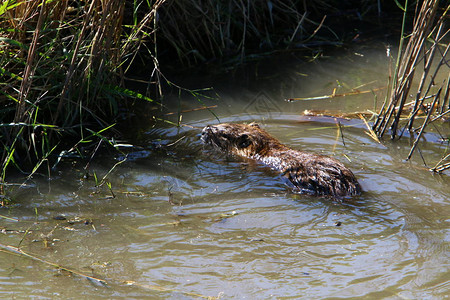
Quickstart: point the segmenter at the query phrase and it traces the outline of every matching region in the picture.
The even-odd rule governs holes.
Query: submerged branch
[[[29,253],[26,252],[19,248],[13,246],[0,244],[0,248],[3,249],[4,252],[9,253],[18,254],[25,257],[29,258],[33,260],[38,261],[43,263],[68,272],[85,278],[94,281],[103,285],[107,285],[107,281],[88,275],[70,268],[67,268],[60,265],[43,259],[33,254]]]
[[[450,169],[450,162],[444,163],[444,161],[450,158],[450,154],[448,154],[440,160],[437,164],[435,164],[437,165],[429,170],[435,172],[439,173],[445,170]]]

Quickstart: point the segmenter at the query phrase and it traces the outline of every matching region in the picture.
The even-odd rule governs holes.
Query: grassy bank
[[[109,136],[113,135],[111,128],[119,112],[121,105],[120,100],[124,98],[139,98],[151,101],[151,99],[125,89],[121,83],[124,72],[138,51],[144,39],[151,37],[156,10],[164,1],[158,1],[143,8],[146,14],[136,15],[137,7],[121,1],[4,1],[0,7],[0,50],[2,54],[0,60],[0,141],[2,145],[1,162],[2,179],[5,179],[7,169],[13,165],[18,169],[27,173],[44,164],[50,167],[49,157],[55,162],[58,156],[80,152],[81,146],[103,140],[106,128]],[[125,13],[126,9],[134,12],[125,23]]]

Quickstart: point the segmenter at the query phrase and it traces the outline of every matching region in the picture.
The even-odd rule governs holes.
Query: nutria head
[[[224,124],[212,125],[208,125],[203,129],[201,139],[206,144],[211,145],[225,152],[246,157],[252,157],[257,154],[263,154],[268,151],[281,146],[280,142],[271,136],[256,123],[245,124],[223,123]]]

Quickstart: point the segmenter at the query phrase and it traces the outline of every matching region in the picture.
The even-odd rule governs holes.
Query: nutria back
[[[255,123],[247,124],[224,123],[216,125],[208,125],[203,129],[201,138],[204,143],[212,146],[226,153],[259,161],[272,168],[278,171],[294,185],[296,191],[302,193],[319,196],[325,196],[339,199],[361,194],[361,188],[353,173],[346,166],[336,159],[326,156],[291,149],[277,140]]]

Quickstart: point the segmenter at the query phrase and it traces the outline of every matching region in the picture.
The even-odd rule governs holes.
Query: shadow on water
[[[316,119],[307,123],[300,116],[304,109],[334,109],[353,112],[373,107],[373,95],[287,104],[282,99],[299,95],[326,95],[337,85],[356,86],[385,75],[385,62],[379,51],[358,49],[364,59],[351,53],[346,58],[318,63],[298,71],[296,63],[285,65],[287,77],[270,85],[268,80],[241,86],[237,84],[219,87],[220,100],[212,103],[218,105],[216,112],[221,122],[260,122],[265,129],[291,147],[337,157],[353,170],[365,191],[361,196],[343,204],[292,193],[274,172],[263,166],[220,154],[204,147],[199,140],[200,129],[207,124],[216,123],[216,118],[206,111],[195,111],[183,115],[183,128],[147,129],[134,144],[138,146],[128,152],[126,162],[117,166],[106,179],[111,185],[96,186],[93,171],[100,180],[121,157],[102,156],[92,163],[90,178],[84,178],[83,166],[75,162],[62,167],[49,179],[38,176],[13,192],[17,204],[0,213],[20,221],[1,219],[2,245],[14,245],[41,258],[107,280],[109,289],[48,265],[0,251],[0,295],[7,297],[39,297],[43,294],[61,297],[108,297],[197,298],[192,294],[229,298],[322,298],[384,298],[394,299],[443,298],[448,291],[448,175],[431,175],[420,157],[404,162],[409,146],[408,141],[377,143],[364,133],[365,127],[360,120],[342,121],[342,134],[333,119]],[[440,157],[446,145],[426,142],[421,148],[430,164]],[[360,65],[348,65],[356,60]],[[189,102],[176,98],[184,105]]]

